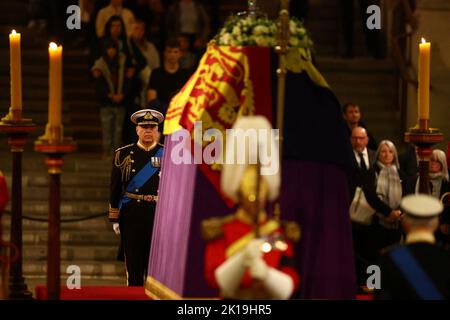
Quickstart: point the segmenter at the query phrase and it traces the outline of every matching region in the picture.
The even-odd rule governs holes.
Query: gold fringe
[[[151,299],[156,300],[182,300],[183,298],[174,291],[169,288],[154,278],[148,275],[146,280],[145,287],[145,292]]]

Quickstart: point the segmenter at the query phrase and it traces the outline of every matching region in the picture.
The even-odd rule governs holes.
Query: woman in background
[[[393,210],[399,209],[401,200],[405,193],[405,179],[404,174],[400,169],[397,150],[394,144],[388,140],[382,140],[376,152],[376,163],[372,166],[375,172],[376,182],[376,190],[377,196]],[[400,221],[389,222],[380,214],[376,214],[374,221],[374,233],[377,250],[379,252],[385,247],[399,243],[402,235]]]

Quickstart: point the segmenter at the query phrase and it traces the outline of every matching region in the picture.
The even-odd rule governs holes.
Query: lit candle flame
[[[424,45],[426,42],[426,41],[422,36],[421,41]]]
[[[16,30],[14,28],[11,33],[13,35],[17,34],[16,33]]]
[[[52,41],[49,45],[50,48],[53,49],[57,49],[57,44],[53,42]]]

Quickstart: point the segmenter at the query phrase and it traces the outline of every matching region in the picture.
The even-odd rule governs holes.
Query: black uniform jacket
[[[157,196],[159,181],[159,171],[158,163],[161,163],[161,159],[155,159],[155,156],[159,150],[164,147],[159,143],[155,147],[148,151],[134,143],[121,148],[117,149],[114,154],[110,187],[111,187],[110,198],[109,221],[118,223],[120,214],[119,209],[119,204],[128,184],[139,171],[149,162],[158,169],[140,188],[134,189],[130,192],[136,195],[148,195]]]

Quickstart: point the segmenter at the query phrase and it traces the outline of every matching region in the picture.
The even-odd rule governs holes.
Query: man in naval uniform
[[[109,219],[113,224],[113,228],[116,234],[120,234],[127,272],[128,286],[143,286],[145,277],[146,277],[156,204],[158,196],[160,165],[163,154],[163,146],[158,143],[159,138],[158,125],[165,119],[160,112],[150,109],[144,109],[131,114],[131,120],[136,126],[136,132],[138,136],[138,142],[123,147],[116,150],[113,160],[111,179],[111,187]]]
[[[402,220],[403,228],[406,234],[405,245],[395,246],[382,256],[380,263],[381,277],[381,288],[375,291],[375,297],[379,299],[414,299],[435,300],[450,299],[450,257],[446,251],[436,245],[434,234],[439,225],[439,215],[443,209],[442,203],[432,196],[423,194],[405,196],[400,203],[406,214]]]

